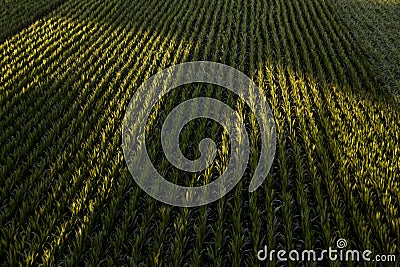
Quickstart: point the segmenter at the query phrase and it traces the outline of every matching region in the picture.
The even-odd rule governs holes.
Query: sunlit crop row
[[[143,266],[258,266],[257,251],[265,245],[272,249],[324,249],[335,247],[337,238],[345,238],[353,249],[368,249],[377,254],[399,254],[400,226],[400,119],[398,107],[388,98],[354,40],[341,22],[331,1],[287,0],[126,1],[69,0],[18,34],[9,33],[0,46],[0,146],[0,218],[1,230],[0,262],[11,265],[97,265],[101,264]],[[177,88],[156,106],[148,122],[148,153],[160,173],[172,181],[186,186],[204,184],[221,175],[229,160],[229,137],[215,122],[196,120],[187,125],[181,136],[182,154],[197,158],[200,152],[195,149],[202,138],[211,137],[219,147],[215,162],[201,173],[185,173],[172,167],[163,153],[160,138],[162,122],[174,107],[185,100],[199,96],[208,96],[224,101],[244,117],[251,144],[251,155],[245,176],[231,192],[217,202],[198,208],[177,208],[155,201],[137,186],[127,169],[121,146],[121,127],[126,108],[136,89],[153,74],[176,63],[203,60],[224,63],[245,73],[264,91],[274,116],[277,129],[277,148],[273,165],[262,186],[252,194],[247,191],[252,173],[258,164],[259,132],[256,119],[238,97],[219,87],[201,84]]]

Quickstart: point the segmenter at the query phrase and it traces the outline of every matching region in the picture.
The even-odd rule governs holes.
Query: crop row
[[[400,124],[398,108],[388,99],[356,44],[340,22],[331,2],[306,0],[192,1],[128,1],[68,0],[44,19],[0,44],[0,103],[0,145],[0,215],[1,233],[0,262],[11,265],[63,264],[70,265],[126,264],[151,266],[178,265],[258,266],[257,251],[265,245],[272,249],[323,249],[334,246],[338,238],[348,239],[350,248],[369,249],[375,253],[400,254],[400,203],[399,162]],[[260,134],[255,117],[238,97],[219,87],[197,84],[175,89],[156,106],[148,122],[147,150],[158,171],[172,181],[186,185],[205,184],[223,173],[230,156],[229,137],[217,124],[204,120],[194,120],[181,133],[182,154],[195,158],[199,156],[198,143],[209,134],[218,146],[217,157],[210,167],[199,173],[185,173],[172,167],[162,152],[160,133],[162,123],[173,107],[188,99],[200,96],[214,97],[230,105],[245,119],[252,152],[245,176],[231,192],[217,202],[198,208],[178,208],[162,204],[148,196],[134,183],[124,161],[121,144],[121,125],[125,110],[137,87],[158,71],[180,62],[207,60],[227,64],[247,74],[266,95],[274,115],[277,129],[277,148],[274,163],[263,185],[254,193],[247,192],[252,172],[258,164]]]

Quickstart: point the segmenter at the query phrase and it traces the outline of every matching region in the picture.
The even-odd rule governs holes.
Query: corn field
[[[376,38],[371,32],[358,30],[362,25],[345,24],[353,17],[365,21],[355,8],[339,14],[338,0],[191,0],[130,0],[52,0],[48,1],[2,0],[0,12],[0,147],[0,262],[2,266],[104,266],[264,266],[256,254],[264,245],[276,250],[326,249],[334,246],[339,238],[347,239],[349,249],[371,250],[373,254],[395,254],[400,261],[400,103],[392,97],[398,78],[399,65],[390,58],[391,52],[384,47],[387,66],[396,76],[386,83],[367,54],[369,37]],[[159,71],[177,64],[192,61],[214,61],[236,68],[250,77],[265,94],[275,119],[277,142],[273,165],[264,182],[256,191],[250,193],[247,189],[259,158],[260,132],[253,114],[242,100],[224,88],[207,84],[191,84],[176,88],[159,102],[148,121],[146,147],[157,171],[174,183],[189,186],[206,184],[223,173],[229,159],[229,136],[219,124],[212,120],[196,119],[187,124],[181,134],[181,149],[186,158],[199,158],[198,143],[208,136],[217,143],[217,156],[210,167],[198,173],[186,173],[173,167],[164,155],[160,140],[161,125],[173,107],[186,100],[202,96],[218,99],[232,106],[244,119],[251,145],[251,155],[245,174],[235,188],[221,199],[202,207],[182,208],[163,204],[146,194],[134,181],[126,166],[121,144],[122,121],[128,104],[138,87]],[[317,262],[282,262],[274,258],[268,265],[299,265],[320,266]],[[348,263],[325,261],[326,266],[341,266]],[[394,46],[394,57],[399,59],[399,47]],[[396,14],[387,18],[398,24]],[[399,1],[393,4],[399,10]]]
[[[334,3],[337,8],[339,15],[346,23],[356,41],[362,44],[362,51],[369,61],[376,76],[387,90],[392,93],[392,97],[399,99],[400,95],[400,39],[399,35],[400,21],[400,2],[397,0],[352,0],[348,1],[334,0]]]

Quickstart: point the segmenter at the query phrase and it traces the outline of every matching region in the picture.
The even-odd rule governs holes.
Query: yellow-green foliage
[[[353,34],[364,26],[357,25],[350,29],[341,22],[336,1],[294,0],[205,0],[199,1],[159,0],[67,0],[29,27],[16,20],[3,17],[10,29],[25,28],[21,32],[9,31],[0,45],[0,234],[0,262],[11,265],[94,265],[98,264],[144,266],[258,266],[257,251],[265,245],[272,249],[324,249],[334,247],[337,238],[346,238],[351,249],[368,249],[381,254],[400,253],[400,116],[398,106],[392,101],[363,53],[365,49]],[[224,101],[244,116],[249,134],[252,153],[245,176],[231,192],[217,202],[198,208],[174,208],[152,199],[135,184],[125,164],[121,144],[121,125],[125,110],[137,87],[158,71],[175,64],[197,60],[206,60],[224,63],[244,72],[264,91],[274,115],[277,128],[277,148],[274,163],[263,185],[252,194],[247,191],[251,175],[258,163],[259,129],[254,117],[237,97],[222,88],[197,84],[176,89],[158,104],[148,122],[147,137],[148,153],[160,173],[173,182],[188,185],[201,185],[214,179],[223,172],[229,160],[229,137],[216,123],[205,120],[192,121],[182,133],[182,152],[190,158],[198,156],[197,145],[205,136],[214,139],[218,147],[215,163],[201,173],[185,173],[173,167],[162,153],[160,128],[169,111],[184,100],[198,96],[208,96]],[[358,13],[360,21],[373,13]],[[366,10],[371,1],[365,1]]]

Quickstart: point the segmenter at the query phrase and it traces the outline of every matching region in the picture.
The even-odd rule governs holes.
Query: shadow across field
[[[340,23],[333,5],[328,1],[205,1],[75,1],[71,0],[46,19],[53,22],[54,40],[47,44],[34,43],[29,66],[10,76],[7,90],[12,91],[1,99],[9,107],[1,114],[5,119],[16,113],[21,124],[4,123],[10,137],[7,141],[16,143],[1,161],[14,163],[3,178],[1,186],[9,186],[1,206],[3,211],[15,202],[16,207],[25,207],[34,202],[41,212],[32,209],[23,214],[16,208],[3,214],[2,220],[15,228],[0,252],[11,251],[8,255],[16,261],[28,260],[17,250],[26,249],[37,237],[20,229],[45,235],[33,254],[37,262],[46,261],[80,263],[85,259],[95,263],[108,260],[115,265],[123,265],[130,259],[134,265],[162,265],[161,261],[173,266],[203,262],[218,265],[257,265],[256,250],[264,245],[276,248],[312,248],[323,249],[332,246],[337,238],[347,238],[352,247],[368,249],[386,253],[400,251],[395,242],[399,237],[396,226],[400,201],[399,184],[394,178],[400,167],[393,159],[399,156],[395,149],[399,130],[399,111],[376,79],[359,47]],[[253,79],[266,94],[276,120],[278,132],[277,151],[273,167],[262,189],[253,194],[247,191],[251,170],[247,172],[244,181],[221,201],[202,208],[188,209],[175,208],[161,204],[150,198],[133,182],[124,163],[121,146],[121,125],[124,111],[136,88],[152,75],[171,65],[194,60],[216,61],[238,69]],[[46,187],[45,198],[32,193],[17,199],[13,191]],[[48,104],[35,107],[31,99],[45,99]],[[27,79],[24,90],[16,91],[22,79]],[[18,179],[12,184],[5,182],[6,178],[28,177]],[[13,54],[4,44],[1,49],[12,58]],[[48,56],[45,64],[40,56],[44,50]],[[177,102],[185,97],[175,94]],[[30,125],[31,129],[23,131],[24,125]],[[23,33],[32,35],[33,28]],[[21,131],[20,141],[14,138]],[[20,228],[20,223],[31,227]]]
[[[44,17],[51,12],[61,4],[68,0],[39,0],[41,1],[33,0],[2,0],[0,10],[0,43],[23,29],[27,27],[36,21]]]
[[[389,90],[399,98],[400,96],[400,10],[400,1],[396,0],[353,0],[349,1],[333,0],[335,6],[340,17],[352,36],[359,45],[364,55],[368,60],[372,67],[375,75],[385,85],[385,89]]]

